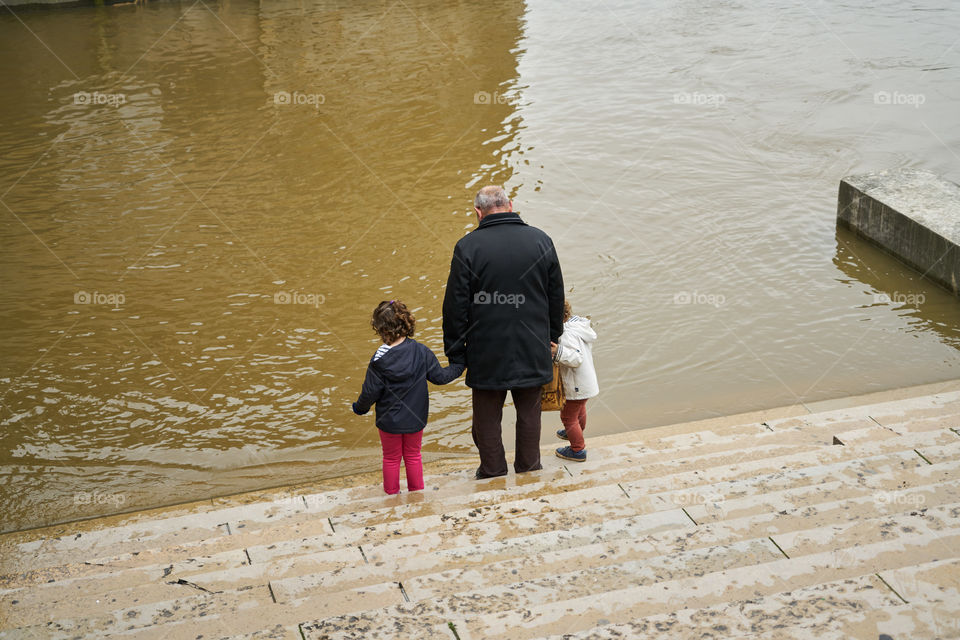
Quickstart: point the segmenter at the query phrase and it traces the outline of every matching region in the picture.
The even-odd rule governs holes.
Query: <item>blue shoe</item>
[[[561,458],[574,461],[583,462],[587,459],[587,451],[584,449],[578,452],[572,450],[571,446],[567,446],[556,449],[556,455]]]
[[[560,439],[564,440],[568,440],[567,434],[565,429],[561,429],[556,432],[556,434]]]

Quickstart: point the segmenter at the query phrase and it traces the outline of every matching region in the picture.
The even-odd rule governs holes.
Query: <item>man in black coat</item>
[[[542,231],[523,222],[503,189],[498,186],[486,186],[477,193],[474,204],[480,226],[459,240],[455,247],[443,305],[443,329],[445,350],[449,363],[467,366],[466,384],[472,389],[473,418],[472,435],[482,460],[475,476],[481,478],[507,475],[507,466],[501,433],[502,410],[507,390],[511,392],[517,415],[515,469],[517,473],[540,469],[541,387],[552,379],[551,342],[557,343],[562,332],[564,294],[561,269],[552,240]]]

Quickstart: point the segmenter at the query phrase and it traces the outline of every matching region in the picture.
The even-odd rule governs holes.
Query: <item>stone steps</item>
[[[759,530],[768,535],[802,529],[814,521],[820,526],[835,526],[860,510],[860,514],[872,513],[875,505],[871,495],[855,499],[809,506],[773,518],[768,514],[696,527],[681,520],[674,526],[668,526],[655,514],[602,523],[567,531],[554,531],[437,552],[433,557],[397,555],[393,560],[373,548],[367,558],[377,559],[375,568],[356,567],[351,571],[325,576],[310,575],[272,582],[275,593],[287,593],[290,598],[316,588],[335,588],[339,585],[354,585],[379,571],[388,570],[405,584],[412,578],[428,573],[436,566],[449,567],[444,573],[454,581],[462,575],[462,580],[472,584],[478,570],[488,575],[500,570],[523,575],[522,570],[537,572],[540,568],[555,567],[558,573],[572,551],[608,560],[620,553],[635,553],[639,556],[662,553],[670,549],[687,549],[733,542],[753,537],[751,533]],[[913,509],[918,502],[933,506],[960,499],[960,484],[950,482],[917,489],[908,489],[896,495],[902,498],[883,505],[886,514]]]
[[[881,542],[888,531],[897,527],[914,528],[925,524],[918,516],[900,514],[896,516],[839,524],[829,528],[808,529],[744,540],[732,539],[713,546],[690,545],[671,555],[658,555],[658,549],[681,547],[676,535],[650,536],[641,541],[631,540],[594,545],[582,548],[544,553],[536,556],[495,563],[467,570],[451,570],[404,579],[403,583],[409,598],[413,601],[455,594],[463,590],[463,584],[490,586],[510,584],[525,580],[536,581],[536,575],[546,573],[555,581],[571,569],[571,559],[575,560],[576,579],[581,580],[595,574],[594,583],[626,575],[638,580],[646,572],[655,571],[657,581],[664,579],[664,574],[657,569],[687,563],[701,571],[723,561],[728,567],[739,561],[748,560],[754,563],[778,560],[786,553],[791,557],[812,554],[816,548],[800,543],[812,540],[830,545],[839,536],[856,537],[858,543]],[[936,519],[943,527],[953,511],[960,511],[960,502],[929,509],[926,517]],[[275,594],[284,586],[275,582],[273,586]]]
[[[96,532],[73,539],[48,541],[42,549],[37,543],[22,544],[18,550],[22,554],[43,554],[41,562],[54,567],[58,562],[83,553],[92,565],[105,564],[118,567],[147,565],[157,553],[174,561],[217,554],[232,549],[269,547],[269,541],[292,537],[329,536],[337,523],[305,508],[289,504],[290,500],[285,498],[281,508],[286,509],[284,518],[274,510],[275,502],[232,508],[230,514],[249,506],[254,514],[267,514],[268,519],[278,518],[276,523],[248,530],[251,518],[213,525],[228,513],[222,511],[200,514],[212,528],[205,529],[193,521],[190,527],[185,524],[187,516],[180,516],[157,527],[164,530],[173,530],[174,546],[164,546],[171,541],[166,537],[150,537],[146,540],[133,540],[120,544],[113,541],[119,534],[110,531],[102,534],[116,546],[105,549],[89,548]],[[487,480],[487,491],[474,492],[477,502],[504,500],[510,497],[541,494],[555,486],[567,489],[580,483],[589,486],[621,480],[627,477],[669,475],[679,467],[693,471],[707,469],[727,454],[721,453],[700,454],[666,463],[645,464],[641,472],[631,474],[631,465],[646,462],[630,458],[630,452],[624,453],[622,446],[591,467],[573,469],[573,478],[566,471],[555,469],[561,476],[502,489],[489,484],[501,479]],[[762,467],[762,460],[776,459],[783,449],[768,449],[758,446],[753,448],[752,455],[741,456],[736,466],[746,472],[755,472]],[[834,455],[839,459],[850,454],[838,449],[828,453],[803,449],[788,464],[800,465],[815,463],[817,456]],[[892,441],[889,445],[882,441],[869,443],[872,452],[901,448],[891,432],[878,432]],[[952,432],[943,431],[939,441],[913,435],[915,446],[926,446],[934,442],[949,442]],[[338,502],[341,498],[330,498],[322,494],[310,497],[309,502]],[[387,518],[398,506],[388,506],[370,516]],[[199,535],[205,531],[206,537],[195,543],[188,540],[179,540],[181,536]],[[458,485],[447,477],[429,479],[435,484]],[[435,498],[425,492],[412,498],[418,502],[430,501]],[[482,489],[484,484],[470,480],[465,482],[467,488]],[[134,536],[147,526],[140,525],[136,530],[120,527]],[[151,542],[157,544],[157,549],[131,550],[145,547]],[[71,567],[71,575],[84,571],[82,567]],[[408,518],[414,514],[408,509],[398,514]],[[363,518],[362,512],[354,512],[349,519]],[[0,585],[10,581],[9,574],[0,578]],[[619,465],[620,469],[612,473],[608,468]],[[464,474],[450,474],[457,481]],[[41,579],[47,579],[47,572],[41,572]],[[123,550],[114,556],[107,552]],[[342,496],[343,490],[330,495]],[[93,555],[101,550],[104,555]],[[380,496],[380,505],[386,499]],[[398,505],[403,509],[411,505]]]
[[[390,629],[399,622],[411,631],[424,626],[433,627],[444,622],[453,622],[458,630],[469,630],[469,637],[524,639],[584,630],[612,622],[620,622],[694,604],[698,607],[755,597],[769,591],[783,591],[875,573],[878,561],[885,568],[898,568],[940,559],[933,543],[960,544],[960,527],[934,533],[925,531],[899,536],[891,545],[886,541],[864,545],[847,551],[845,565],[838,567],[835,551],[828,551],[799,557],[770,560],[749,554],[729,568],[694,576],[666,573],[663,579],[644,584],[614,588],[611,582],[600,583],[596,592],[588,590],[582,595],[589,584],[552,575],[533,584],[520,584],[397,605],[389,608],[330,618],[302,625],[306,638],[324,638],[389,637]],[[488,616],[478,614],[484,611],[497,612]],[[477,614],[463,617],[463,611]]]
[[[0,638],[136,637],[141,638],[342,638],[365,637],[533,638],[559,634],[579,637],[656,637],[700,637],[714,625],[757,637],[877,637],[878,622],[930,630],[958,606],[955,562],[960,544],[960,391],[772,420],[680,425],[592,440],[588,463],[563,463],[544,447],[544,471],[481,481],[472,480],[472,468],[427,476],[427,491],[385,498],[375,482],[323,491],[295,490],[233,501],[217,500],[197,508],[116,518],[51,537],[16,535],[0,541]],[[805,612],[800,624],[781,624],[786,602]]]
[[[440,545],[449,546],[459,540],[468,540],[474,543],[495,537],[509,538],[536,527],[543,529],[569,528],[607,519],[623,517],[640,513],[673,509],[683,506],[678,499],[670,502],[655,495],[633,497],[619,484],[590,487],[582,490],[506,502],[425,518],[381,522],[368,528],[338,528],[335,534],[281,541],[267,546],[252,547],[247,550],[255,563],[268,562],[275,558],[313,552],[347,544],[359,545],[365,548],[407,538],[422,552]],[[927,435],[932,441],[947,442],[955,447],[958,437],[947,431]],[[868,453],[875,446],[865,444],[859,452]],[[844,452],[848,455],[857,455],[852,449]],[[571,505],[577,507],[575,511],[568,510]],[[925,464],[917,455],[918,464]]]
[[[871,443],[863,445],[862,449],[839,447],[832,447],[826,450],[812,452],[812,454],[821,458],[838,459],[850,458],[859,453],[870,453],[872,449],[883,449],[895,442],[901,447],[922,446],[927,458],[937,459],[941,454],[936,447],[927,447],[928,443],[937,441],[960,442],[960,438],[955,438],[953,432],[944,432],[938,437],[927,434],[905,438],[885,440],[882,444]],[[683,472],[685,473],[652,478],[645,482],[639,481],[625,485],[635,492],[641,488],[649,494],[659,488],[674,485],[679,482],[689,486],[704,482],[704,476],[695,472]],[[781,468],[789,464],[807,464],[806,468],[792,474],[797,477],[815,474],[820,467],[810,467],[815,461],[814,457],[790,456],[768,459],[767,468]],[[705,478],[709,480],[715,480],[725,475],[736,477],[745,474],[754,474],[760,467],[748,463],[722,470]],[[85,566],[88,571],[95,571],[98,564],[105,564],[111,567],[123,566],[122,561],[118,562],[113,559],[102,559]],[[896,458],[902,458],[905,464],[912,460],[915,464],[922,464],[920,456],[914,456],[910,451],[893,454]],[[246,564],[247,554],[229,553],[234,567]],[[668,501],[648,508],[659,508],[683,505],[684,500],[673,500],[673,505]],[[618,491],[608,486],[605,493],[619,499]],[[702,492],[688,494],[685,500],[695,499],[706,494]],[[186,561],[177,565],[190,570],[186,575],[195,573]],[[167,567],[154,567],[153,572],[170,573]],[[834,468],[841,468],[846,462],[834,463]],[[269,549],[269,555],[276,555],[276,549]],[[175,570],[173,574],[178,577],[186,577]],[[877,461],[876,455],[865,459]],[[792,473],[788,472],[781,477],[787,478]],[[253,553],[258,554],[260,549],[254,548]],[[324,565],[318,569],[323,570],[328,567]],[[347,558],[347,560],[355,560],[359,558]],[[755,476],[751,481],[757,481]],[[746,482],[744,488],[750,485]],[[517,507],[510,507],[511,511]],[[767,476],[758,476],[762,479]],[[80,573],[73,570],[71,573]],[[621,490],[626,489],[621,485]],[[298,548],[295,552],[302,551]]]
[[[642,638],[650,640],[667,640],[697,637],[744,637],[770,639],[793,638],[808,640],[812,638],[846,640],[859,637],[877,638],[883,632],[894,638],[944,638],[960,636],[960,608],[956,599],[952,607],[919,606],[904,602],[887,587],[877,574],[869,574],[860,577],[820,584],[788,592],[772,594],[748,600],[735,601],[698,609],[684,609],[666,614],[658,614],[620,624],[600,626],[579,633],[549,636],[546,640],[620,640],[626,638]],[[960,575],[960,559],[931,562],[890,572],[882,578],[888,583],[892,574],[899,574],[932,587],[931,583],[922,581],[925,574],[939,572]],[[950,617],[955,621],[951,630]],[[776,615],[788,611],[788,616]]]
[[[926,420],[942,418],[947,420],[956,419],[960,423],[960,391],[946,391],[941,393],[917,396],[910,398],[860,404],[845,408],[794,417],[775,419],[766,422],[772,429],[795,428],[803,424],[831,424],[841,426],[852,421],[865,419],[893,430],[894,426],[900,425],[905,431],[912,431],[916,428],[923,430],[927,429],[923,425]],[[946,425],[956,427],[958,424]]]
[[[245,576],[228,575],[229,584],[218,584],[208,575],[200,574],[191,579],[192,583],[210,590],[234,590],[233,596],[222,594],[217,599],[204,595],[179,597],[183,591],[192,591],[191,587],[175,584],[151,584],[142,589],[124,590],[124,599],[150,603],[170,599],[159,610],[172,612],[164,614],[168,625],[184,613],[188,618],[215,607],[220,610],[241,610],[247,602],[251,607],[268,602],[261,591],[250,593],[240,587],[248,581]],[[344,611],[351,611],[365,603],[381,603],[384,597],[391,598],[399,604],[402,596],[395,582],[381,583],[382,573],[377,568],[364,571],[369,565],[355,568],[368,575],[366,579],[346,585],[340,578],[351,575],[349,571],[332,574],[338,577],[325,589],[322,584],[310,583],[310,577],[300,580],[300,584],[307,584],[308,588],[291,589],[289,580],[274,581],[271,585],[271,596],[280,602],[286,602],[302,596],[304,591],[321,594],[328,610],[345,607]],[[36,607],[43,606],[47,612],[56,612],[62,615],[76,615],[93,605],[93,596],[88,596],[85,603],[84,598],[74,598],[67,603],[74,609],[65,611],[56,601],[48,599],[32,608],[20,612],[15,622],[29,619],[37,614]],[[96,626],[86,630],[93,632],[103,632],[112,626],[144,620],[154,623],[147,616],[143,605],[135,607],[130,603],[130,608],[96,622]],[[927,466],[918,456],[914,456],[923,466],[918,469],[920,481],[957,477],[955,461]],[[428,575],[410,582],[404,577],[406,596],[412,599],[419,599],[427,594],[418,593],[432,580],[436,582],[437,577]],[[892,503],[909,505],[927,501],[917,494],[917,498],[899,501],[891,499]],[[677,514],[675,525],[689,528],[693,524]],[[764,539],[751,544],[766,546],[768,555],[775,547]],[[115,599],[106,598],[104,604],[120,606]],[[896,470],[883,474],[877,474],[876,478],[892,477]],[[861,492],[872,495],[874,489],[865,486]],[[791,491],[808,491],[810,487],[804,485]],[[679,543],[673,540],[662,546],[676,547]],[[749,523],[747,527],[756,528],[756,523]],[[831,494],[821,493],[822,497],[830,498]],[[960,494],[959,484],[953,494]],[[490,562],[488,558],[481,558],[482,562]]]
[[[440,503],[437,499],[460,496],[462,504],[477,501],[477,489],[522,493],[534,493],[553,483],[571,487],[570,479],[564,479],[565,469],[576,475],[609,474],[615,466],[661,464],[667,470],[675,458],[683,466],[688,458],[696,466],[698,456],[723,453],[742,447],[744,437],[751,434],[752,451],[745,460],[768,456],[775,449],[763,449],[761,445],[768,444],[783,451],[792,446],[799,451],[814,443],[830,444],[836,429],[873,429],[872,438],[879,439],[897,435],[862,417],[855,417],[850,420],[835,420],[825,424],[810,424],[793,421],[777,424],[774,430],[763,424],[738,425],[720,436],[711,432],[660,437],[648,443],[630,442],[595,449],[596,457],[604,462],[600,465],[583,465],[577,470],[550,457],[544,457],[545,473],[524,477],[497,478],[477,483],[468,470],[428,479],[427,491],[403,504],[394,499],[398,516],[410,517],[415,506],[438,514],[438,504],[449,509],[450,503]],[[230,534],[269,528],[275,521],[312,523],[358,511],[368,503],[382,510],[385,499],[379,488],[368,486],[314,494],[282,496],[272,501],[241,505],[166,518],[156,518],[74,536],[65,536],[19,544],[16,551],[23,554],[42,554],[47,558],[56,558],[59,551],[67,558],[81,552],[92,558],[112,556],[112,548],[122,546],[124,553],[206,541]],[[12,573],[4,563],[2,572]],[[618,479],[625,476],[621,473],[613,472]]]
[[[667,509],[675,509],[685,501],[671,500],[675,493],[669,492],[662,495],[644,496],[644,500],[631,500],[632,504],[639,507],[639,512],[650,513]],[[365,554],[368,559],[375,559],[379,564],[391,559],[399,559],[404,557],[403,553],[391,554],[381,546],[365,547]],[[715,489],[708,489],[701,491],[711,497],[723,500],[729,500],[739,494],[740,488],[731,483],[728,496],[722,493],[724,488],[714,484]],[[910,455],[902,454],[897,454],[894,459],[904,458],[917,466],[929,466],[911,452]],[[797,474],[797,478],[811,483],[815,483],[824,477],[817,474],[816,469],[808,469],[809,477],[804,477]],[[362,575],[363,570],[373,571],[365,567],[358,567],[352,572],[338,572],[336,576],[338,585],[344,576],[355,575]],[[886,477],[888,487],[895,484],[901,476],[895,469],[890,469]],[[409,573],[395,563],[391,568],[392,573],[404,579]],[[423,558],[428,548],[427,543],[421,538],[416,541],[417,546],[420,550],[419,558]],[[951,461],[948,467],[942,470],[941,477],[950,477],[952,472],[956,467],[956,463]],[[879,486],[880,481],[872,478],[869,483],[862,485],[872,490]],[[693,523],[686,522],[678,513],[676,520],[684,529]],[[768,490],[770,485],[761,478],[754,484]],[[278,586],[281,582],[274,580],[273,585],[276,594],[279,587],[282,591],[284,586]],[[446,558],[444,565],[449,566],[452,554],[443,554]],[[960,455],[960,442],[950,446]],[[332,576],[327,576],[322,582],[330,583]],[[845,464],[849,466],[861,463],[857,461],[852,461]],[[837,465],[832,465],[823,469],[842,468]],[[929,471],[921,469],[920,474],[929,475]],[[466,549],[476,549],[475,545]],[[288,581],[283,584],[288,585],[292,582]],[[804,486],[796,483],[795,487]],[[807,505],[814,504],[811,500]],[[747,483],[746,487],[752,486]]]
[[[530,487],[520,491],[506,491],[488,490],[482,502],[475,498],[470,504],[471,509],[497,505],[507,500],[525,497],[536,499],[543,495],[577,491],[587,487],[611,486],[617,484],[624,487],[628,484],[638,486],[643,483],[648,488],[676,486],[679,481],[688,485],[705,483],[693,471],[687,472],[688,478],[679,478],[677,473],[660,473],[664,460],[658,460],[655,466],[648,462],[612,457],[603,459],[603,467],[570,469],[569,477],[562,477],[550,483]],[[423,516],[420,504],[409,504],[356,512],[333,518],[336,529],[365,527],[373,523],[414,518]],[[727,477],[741,478],[771,467],[771,463],[779,462],[783,455],[750,460],[746,459],[731,473],[727,469]],[[437,500],[443,509],[440,513],[447,514],[464,505],[462,500]],[[680,465],[689,465],[703,471],[698,465],[705,460],[700,455],[688,458],[680,458],[675,462]],[[819,464],[818,452],[805,451],[797,457],[806,454],[806,464]],[[644,465],[639,471],[630,467],[635,464]],[[608,469],[614,464],[623,466],[618,469]],[[638,478],[646,479],[646,483],[639,482]],[[944,441],[951,442],[945,433]],[[836,457],[842,459],[842,454]]]
[[[46,559],[70,558],[82,553],[91,558],[111,557],[115,549],[122,549],[124,553],[176,546],[187,546],[194,542],[207,542],[230,535],[239,535],[271,528],[274,522],[282,520],[285,527],[295,524],[315,525],[315,532],[333,531],[324,520],[345,513],[357,513],[366,503],[376,505],[375,509],[382,509],[385,501],[382,491],[366,489],[361,490],[347,489],[330,493],[288,497],[266,503],[238,506],[195,514],[190,514],[57,538],[20,544],[15,551],[21,554],[41,554]],[[407,517],[421,504],[426,504],[427,515],[445,512],[436,510],[435,502],[451,495],[464,497],[461,503],[471,504],[476,500],[477,488],[497,491],[502,494],[531,494],[569,476],[557,460],[544,459],[552,468],[528,478],[493,479],[478,483],[469,478],[469,473],[450,474],[441,478],[427,478],[431,483],[420,499],[401,503],[395,498],[391,500],[399,507],[397,515]],[[641,464],[648,461],[641,452],[629,447],[618,447],[616,451],[598,451],[597,455],[609,463],[619,462]],[[695,451],[704,449],[701,444],[686,448]],[[719,445],[712,443],[707,446],[716,449]],[[513,486],[507,486],[511,479],[517,483]],[[678,453],[670,450],[661,455]],[[768,431],[767,440],[774,440]],[[442,506],[449,508],[449,499]]]

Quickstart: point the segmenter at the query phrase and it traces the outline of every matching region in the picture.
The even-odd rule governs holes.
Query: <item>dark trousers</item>
[[[486,390],[472,389],[472,400],[473,408],[472,435],[479,452],[481,462],[477,472],[480,477],[492,477],[506,475],[508,471],[501,431],[502,412],[507,390]],[[541,386],[510,389],[516,412],[516,449],[514,466],[515,472],[519,473],[541,469],[540,456],[541,410]]]

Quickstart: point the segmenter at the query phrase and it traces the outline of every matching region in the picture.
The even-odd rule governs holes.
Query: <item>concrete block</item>
[[[875,172],[845,177],[840,184],[838,196],[837,223],[851,230],[920,272],[924,277],[945,287],[956,295],[960,294],[960,186],[945,180],[927,171],[906,168]]]

